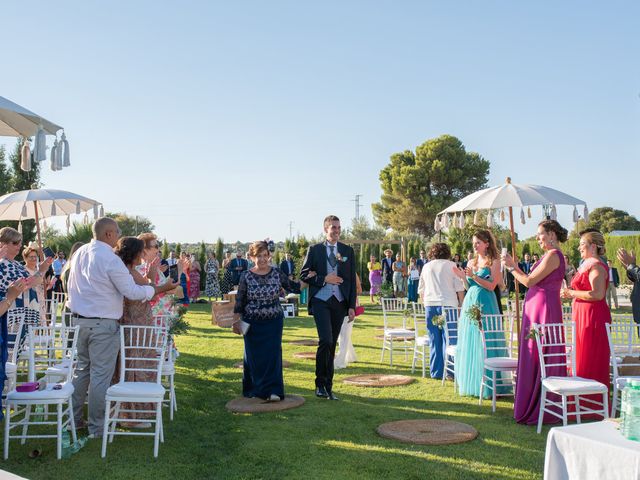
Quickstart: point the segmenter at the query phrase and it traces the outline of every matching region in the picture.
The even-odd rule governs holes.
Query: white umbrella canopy
[[[490,210],[511,207],[521,207],[538,205],[547,206],[561,205],[586,206],[586,202],[582,200],[549,187],[534,185],[518,185],[510,183],[510,179],[507,179],[507,183],[475,192],[456,202],[437,215],[480,210]]]
[[[40,124],[48,134],[55,135],[63,128],[51,122],[23,107],[5,98],[0,96],[0,136],[16,136],[30,137],[36,134]]]
[[[35,189],[10,193],[0,197],[0,220],[13,220],[36,219],[65,215],[78,214],[92,210],[96,218],[104,213],[101,203],[89,198],[67,191],[51,189]]]

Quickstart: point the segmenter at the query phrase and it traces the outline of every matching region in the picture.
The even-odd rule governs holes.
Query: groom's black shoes
[[[330,400],[338,401],[340,399],[335,395],[332,393],[334,392],[329,392],[327,398]]]
[[[330,398],[330,394],[329,394],[324,386],[319,386],[318,388],[317,386],[315,393],[317,397],[322,398],[328,399]]]

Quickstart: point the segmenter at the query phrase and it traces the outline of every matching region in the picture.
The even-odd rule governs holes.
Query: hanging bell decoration
[[[520,223],[524,225],[526,223],[525,218],[525,214],[524,209],[521,208],[520,213]]]
[[[66,138],[64,131],[61,136],[60,151],[61,167],[70,167],[70,159],[69,144]]]
[[[24,138],[24,142],[21,148],[21,162],[20,166],[21,170],[25,171],[27,172],[31,170],[31,153],[30,146],[28,138]]]
[[[490,228],[494,226],[493,212],[491,210],[487,210],[487,226]]]
[[[579,217],[576,205],[575,207],[574,205],[573,214],[573,222],[576,223],[578,222],[579,218]]]
[[[34,161],[38,162],[42,162],[46,160],[46,136],[43,125],[39,125],[38,129],[35,136],[34,143]]]
[[[474,225],[478,225],[479,223],[479,213],[477,209],[474,213],[473,219],[473,223]]]
[[[587,206],[585,205],[583,212],[583,218],[585,222],[588,222],[589,220],[589,212]]]

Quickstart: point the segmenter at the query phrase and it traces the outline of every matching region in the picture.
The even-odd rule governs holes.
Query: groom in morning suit
[[[316,357],[316,397],[338,400],[332,390],[332,386],[336,345],[345,315],[349,317],[349,323],[355,319],[356,291],[356,275],[353,249],[349,246],[339,242],[341,231],[340,221],[338,217],[332,215],[325,217],[324,224],[325,241],[309,247],[301,272],[301,280],[309,285],[309,297],[308,310],[314,317],[318,333],[319,341]],[[315,272],[315,276],[308,278],[309,272]]]

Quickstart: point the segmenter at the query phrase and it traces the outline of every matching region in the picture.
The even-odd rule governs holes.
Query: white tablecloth
[[[552,428],[548,434],[545,458],[544,479],[549,480],[607,480],[611,479],[630,480],[640,479],[640,442],[632,441],[625,439],[618,430],[616,423],[610,420],[606,421]]]

